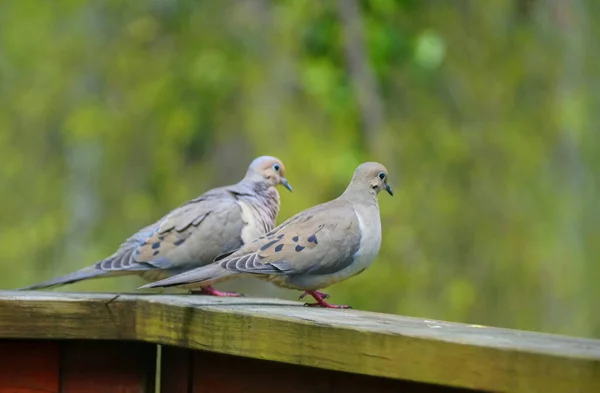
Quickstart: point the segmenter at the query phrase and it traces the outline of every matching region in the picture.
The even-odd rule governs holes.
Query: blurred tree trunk
[[[375,150],[377,140],[384,126],[384,111],[375,74],[370,64],[369,57],[365,47],[364,25],[357,0],[338,0],[338,11],[342,29],[344,47],[346,55],[348,71],[350,76],[361,115],[364,140],[372,154]]]
[[[589,43],[587,39],[589,30],[588,8],[585,0],[552,0],[537,3],[541,18],[542,33],[547,44],[556,46],[555,58],[558,63],[555,103],[556,124],[559,130],[557,142],[555,159],[550,168],[551,176],[557,179],[556,189],[561,191],[563,197],[558,199],[559,203],[557,226],[556,258],[553,262],[560,264],[561,268],[552,271],[565,273],[570,269],[572,276],[585,281],[584,248],[583,244],[585,208],[585,185],[588,175],[588,169],[583,156],[581,147],[587,132],[588,115],[587,110],[588,102],[585,73],[586,51]],[[545,289],[544,324],[551,326],[566,318],[573,321],[573,326],[577,325],[577,313],[568,307],[569,302],[585,298],[580,292],[580,282],[560,283],[564,276],[560,276],[547,277],[552,285]],[[571,260],[563,260],[566,255],[577,256]],[[567,292],[562,296],[559,289],[562,285]],[[565,315],[566,310],[571,310],[570,315]]]
[[[289,105],[297,72],[296,60],[289,48],[285,46],[284,38],[278,36],[277,31],[281,30],[275,13],[277,4],[269,0],[259,0],[239,3],[247,20],[251,23],[251,29],[240,31],[244,35],[239,38],[246,41],[249,45],[250,57],[253,61],[253,72],[255,80],[250,81],[254,87],[250,92],[253,110],[261,114],[262,118],[256,120],[256,126],[262,137],[271,138],[278,146],[283,146],[285,135],[281,131],[285,124],[284,108]],[[239,26],[233,27],[239,30]]]

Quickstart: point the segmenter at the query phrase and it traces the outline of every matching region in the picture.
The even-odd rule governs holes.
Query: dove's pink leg
[[[313,291],[318,294],[321,298],[326,299],[330,297],[330,295],[326,293],[318,291]],[[302,299],[308,295],[311,294],[309,291],[305,291],[304,293],[299,296],[299,299]]]
[[[329,297],[328,295],[318,291],[307,291],[300,297],[302,298],[306,294],[310,294],[316,301],[316,303],[306,303],[305,306],[313,307],[318,306],[325,308],[346,309],[352,308],[350,306],[344,305],[339,305],[331,304],[327,303],[324,299],[325,297]]]
[[[190,290],[191,294],[198,295],[204,295],[220,297],[243,297],[244,295],[239,293],[233,292],[220,291],[211,286],[206,286],[208,287],[204,287],[197,291],[193,290]]]

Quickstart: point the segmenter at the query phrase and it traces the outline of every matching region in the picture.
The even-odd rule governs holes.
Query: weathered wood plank
[[[46,341],[0,340],[0,393],[59,393],[59,343]]]
[[[0,291],[0,338],[69,339],[136,339],[135,326],[135,302],[117,302],[111,305],[111,301],[118,296],[114,294],[70,294],[52,293],[12,292]],[[82,319],[86,315],[91,318],[86,320]]]
[[[516,392],[585,392],[600,391],[600,341],[444,322],[349,310],[326,310],[301,307],[301,303],[250,298],[228,299],[197,296],[76,294],[30,292],[0,292],[0,338],[74,338],[135,339],[162,344],[368,375],[489,391]]]
[[[93,341],[66,341],[61,343],[60,382],[60,393],[154,393],[156,346],[144,342],[114,341],[107,342]]]

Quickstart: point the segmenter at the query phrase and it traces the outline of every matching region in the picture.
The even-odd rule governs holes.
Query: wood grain
[[[0,292],[0,338],[93,338],[138,340],[245,357],[388,378],[488,391],[509,392],[586,392],[600,391],[600,341],[453,323],[350,310],[333,310],[304,308],[300,303],[266,299],[230,299],[182,295],[127,295],[26,292]]]

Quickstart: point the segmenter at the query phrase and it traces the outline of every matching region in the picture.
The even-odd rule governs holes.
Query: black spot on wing
[[[178,246],[184,243],[186,240],[187,239],[184,238],[176,240],[173,244],[176,246]]]
[[[295,251],[298,252],[302,251],[305,247],[303,246],[298,245],[295,247]]]
[[[279,242],[279,239],[277,239],[269,242],[263,245],[260,249],[262,251],[266,250],[276,243]]]
[[[153,252],[153,256],[155,256],[159,254],[159,250],[157,250]]]
[[[160,246],[160,242],[154,242],[152,245],[152,249],[158,249]]]
[[[277,236],[278,239],[282,239],[285,235],[283,234],[281,234]]]
[[[295,236],[291,239],[295,242],[298,242],[299,240],[299,236]]]
[[[317,238],[314,234],[312,235],[306,239],[310,243],[318,244],[318,242]]]
[[[274,252],[280,252],[283,248],[284,245],[282,244],[280,244],[276,246],[274,250],[276,251]]]

